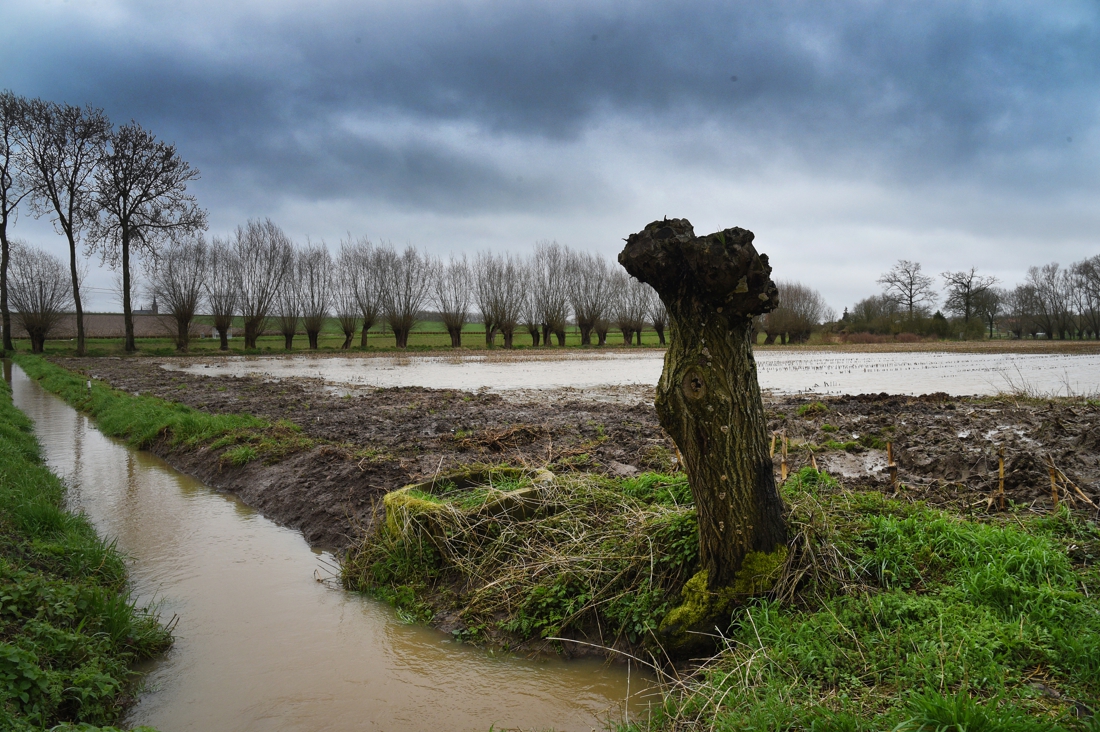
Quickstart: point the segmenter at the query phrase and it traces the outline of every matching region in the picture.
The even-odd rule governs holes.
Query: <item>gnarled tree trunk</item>
[[[737,573],[751,553],[770,555],[785,550],[787,535],[784,508],[776,486],[766,438],[766,422],[750,339],[753,317],[777,307],[777,292],[765,254],[760,256],[752,245],[753,233],[736,227],[698,238],[687,219],[672,219],[652,223],[641,232],[630,236],[618,260],[630,274],[654,287],[666,306],[672,333],[657,391],[656,408],[661,423],[682,453],[697,509],[701,568],[707,572],[707,586],[712,590],[741,584]]]

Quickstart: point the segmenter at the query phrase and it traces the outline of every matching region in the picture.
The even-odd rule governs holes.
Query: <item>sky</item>
[[[136,121],[176,148],[202,175],[190,188],[209,215],[211,234],[225,234],[252,217],[270,217],[299,242],[322,240],[333,247],[350,234],[443,255],[484,250],[525,252],[545,239],[614,257],[628,235],[665,216],[688,218],[700,235],[735,225],[752,230],[774,267],[773,278],[800,281],[819,290],[837,312],[880,289],[875,280],[899,259],[916,260],[928,275],[974,267],[1013,286],[1031,265],[1074,262],[1100,253],[1100,3],[1090,2],[729,2],[542,1],[373,2],[0,0],[0,86],[21,95],[102,108],[116,124]],[[62,255],[68,250],[49,222],[23,213],[11,233]],[[114,274],[91,261],[89,309],[120,309],[110,290]]]

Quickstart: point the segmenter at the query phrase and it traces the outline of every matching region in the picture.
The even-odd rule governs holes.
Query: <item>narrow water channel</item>
[[[310,549],[298,532],[277,526],[235,499],[213,491],[146,452],[136,451],[102,435],[89,420],[31,381],[18,367],[6,368],[17,406],[32,418],[49,467],[69,483],[71,504],[87,513],[101,534],[112,537],[132,560],[131,574],[136,598],[143,604],[156,597],[165,620],[178,615],[175,647],[164,657],[147,665],[146,689],[125,724],[154,726],[163,732],[273,730],[482,730],[508,728],[576,730],[602,729],[604,720],[621,720],[628,693],[628,670],[596,661],[528,660],[463,646],[428,628],[400,624],[389,607],[318,580],[331,576],[333,559]],[[630,706],[631,716],[643,713],[647,701],[636,697]],[[632,692],[642,685],[635,671]]]

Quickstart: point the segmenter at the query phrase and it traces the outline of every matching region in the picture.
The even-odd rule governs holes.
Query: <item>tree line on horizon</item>
[[[977,269],[941,273],[944,289],[942,295],[936,290],[934,277],[924,274],[920,263],[901,259],[877,280],[883,292],[862,299],[846,311],[832,329],[849,334],[862,333],[881,335],[913,334],[917,336],[979,338],[986,332],[991,339],[998,331],[1012,338],[1100,339],[1100,253],[1065,267],[1056,262],[1029,267],[1024,281],[1009,287],[1000,287],[997,277],[979,274]]]

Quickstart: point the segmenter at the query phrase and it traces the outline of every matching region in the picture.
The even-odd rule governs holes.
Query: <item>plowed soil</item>
[[[527,391],[512,395],[419,388],[365,389],[343,395],[315,379],[300,378],[273,382],[257,377],[208,377],[165,371],[155,359],[57,359],[58,364],[104,381],[121,390],[160,397],[213,413],[247,413],[272,420],[289,419],[319,444],[273,463],[258,460],[236,468],[214,451],[174,449],[163,443],[154,449],[170,463],[219,490],[230,491],[273,520],[300,530],[312,545],[338,551],[373,521],[382,493],[458,466],[476,463],[503,463],[627,476],[643,470],[675,470],[675,448],[658,423],[651,401],[598,390]],[[999,510],[998,450],[1005,451],[1005,505],[1022,504],[1030,510],[1048,510],[1053,504],[1049,462],[1056,468],[1058,499],[1092,512],[1100,502],[1100,403],[1080,400],[1038,401],[1007,397],[972,399],[936,395],[905,397],[882,394],[838,397],[765,396],[770,431],[776,432],[776,469],[778,475],[784,434],[788,440],[788,470],[793,471],[813,461],[848,487],[873,489],[978,513]],[[885,442],[891,442],[899,474],[896,484],[888,478]]]

